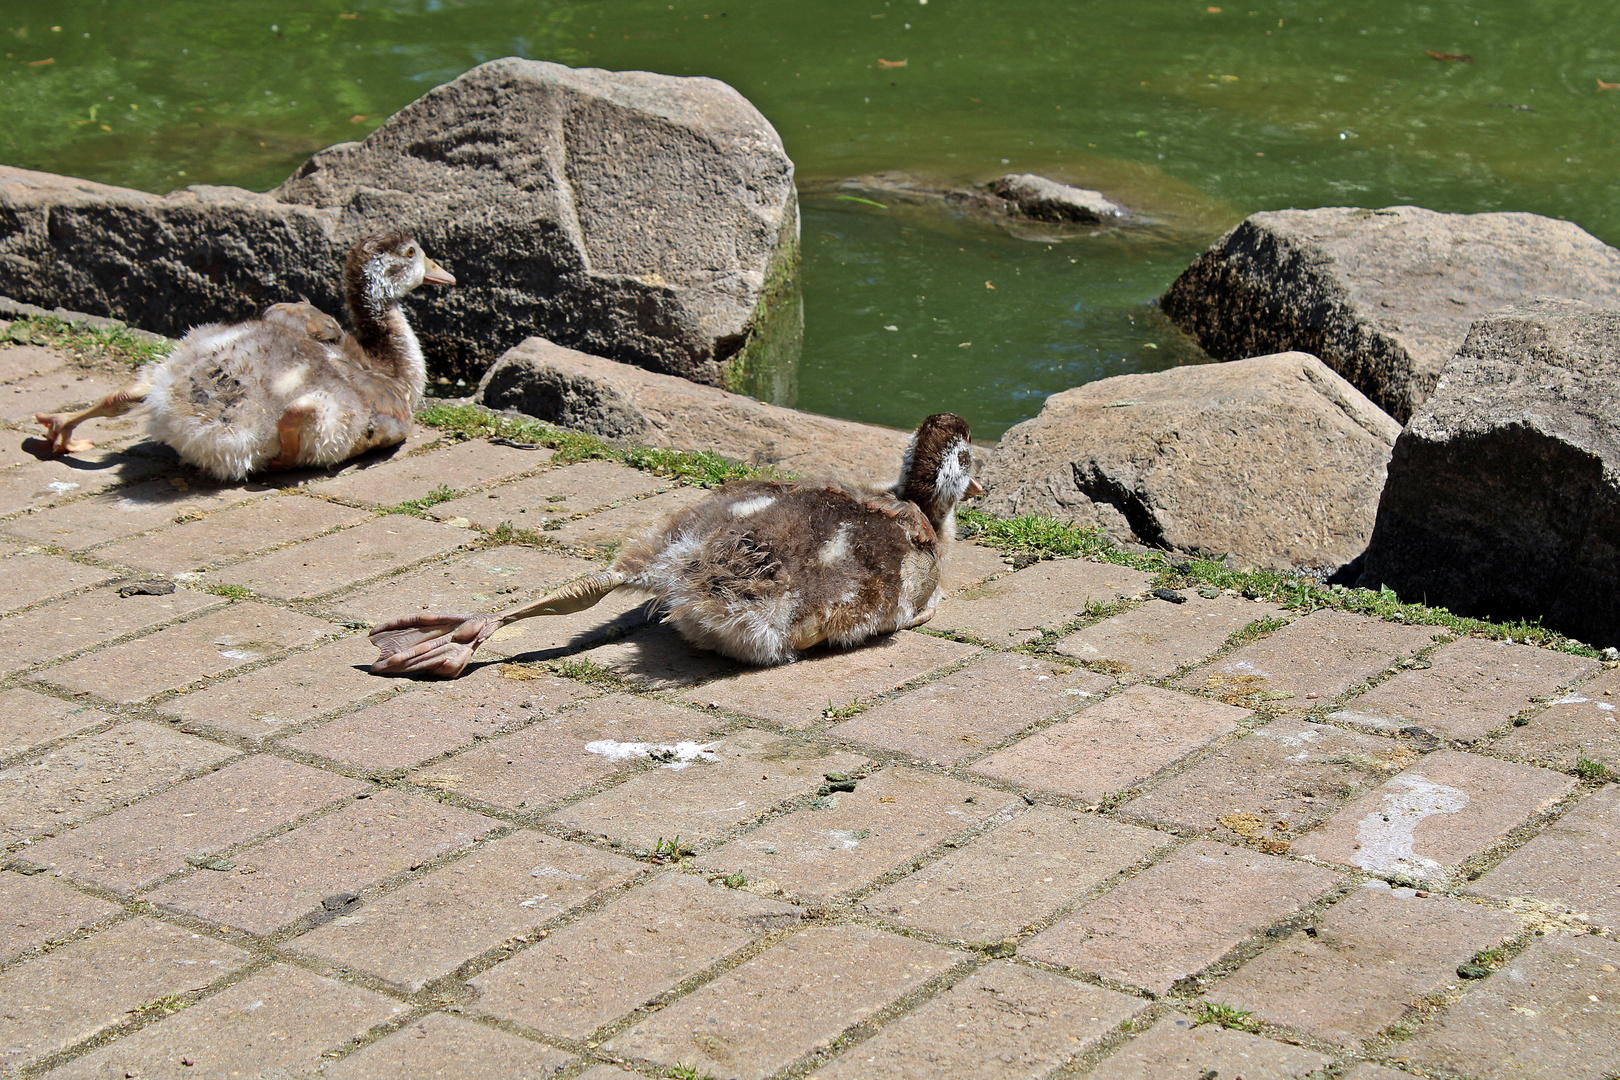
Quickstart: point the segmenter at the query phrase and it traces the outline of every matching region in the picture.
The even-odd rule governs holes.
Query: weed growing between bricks
[[[1265,600],[1304,614],[1325,608],[1377,617],[1392,622],[1443,627],[1455,634],[1532,644],[1580,656],[1597,657],[1600,651],[1532,622],[1499,623],[1455,615],[1445,609],[1401,601],[1386,585],[1377,591],[1325,584],[1315,578],[1274,571],[1233,569],[1214,559],[1159,552],[1127,551],[1106,538],[1098,528],[1033,514],[1000,520],[968,507],[957,511],[961,535],[1002,551],[1016,561],[1080,556],[1155,574],[1154,587],[1171,590],[1192,588],[1230,591],[1251,599]],[[1256,638],[1278,627],[1255,627]]]

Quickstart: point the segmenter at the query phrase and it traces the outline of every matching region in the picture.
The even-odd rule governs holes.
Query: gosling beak
[[[976,479],[971,477],[965,493],[965,498],[974,498],[982,496],[985,492],[982,486]]]
[[[456,284],[456,278],[432,260],[428,259],[426,263],[426,268],[422,279],[425,284],[429,284],[449,286]]]

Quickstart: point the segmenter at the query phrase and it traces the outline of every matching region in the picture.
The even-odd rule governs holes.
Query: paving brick
[[[39,745],[110,722],[111,716],[91,706],[66,702],[28,689],[0,690],[0,759],[7,758]]]
[[[929,628],[960,633],[995,645],[1014,646],[1037,640],[1043,629],[1055,630],[1076,619],[1090,603],[1106,603],[1150,588],[1151,575],[1125,567],[1079,559],[1042,561],[1018,571],[966,589],[942,601]]]
[[[308,539],[328,530],[357,524],[370,516],[364,511],[294,494],[284,494],[277,497],[257,499],[242,506],[221,510],[148,536],[134,538],[97,549],[96,558],[125,565],[175,575],[238,559],[287,543]]]
[[[1037,722],[1050,719],[1115,686],[1111,677],[1014,654],[989,654],[946,676],[871,709],[828,730],[830,736],[878,746],[949,766],[977,754]]]
[[[518,832],[494,841],[483,848],[309,932],[289,943],[289,947],[343,966],[370,971],[413,992],[429,981],[515,936],[521,935],[603,890],[621,884],[647,869],[644,864],[533,832]]]
[[[680,838],[683,842],[700,843],[733,826],[754,819],[777,804],[820,786],[826,773],[852,773],[868,765],[867,759],[855,754],[831,751],[817,744],[764,731],[744,729],[724,737],[690,744],[693,756],[669,762],[550,815],[549,820],[649,850],[661,839]],[[597,746],[596,753],[625,756],[631,750],[618,741]]]
[[[1015,1080],[1044,1076],[1147,1006],[1141,999],[1010,964],[994,963],[974,973],[953,988],[891,1024],[874,1037],[847,1050],[840,1057],[810,1074],[810,1080],[895,1080],[924,1076],[974,1077],[980,1080]]]
[[[406,1007],[383,996],[279,964],[125,1038],[98,1049],[52,1072],[52,1080],[93,1080],[121,1076],[155,1080],[193,1080],[200,1077],[270,1077],[309,1074],[320,1061],[323,1050],[340,1045],[401,1013]]]
[[[6,614],[53,597],[108,582],[120,576],[117,572],[84,565],[51,555],[25,551],[0,559],[0,614]]]
[[[814,649],[796,663],[768,668],[732,668],[728,674],[679,691],[683,698],[791,726],[803,727],[822,721],[829,706],[845,707],[852,701],[879,695],[909,681],[981,652],[976,647],[912,632],[898,632],[852,649]],[[669,674],[674,677],[681,673],[679,668]]]
[[[141,795],[168,786],[189,773],[199,772],[237,754],[234,750],[143,721],[130,721],[80,739],[73,739],[42,754],[0,770],[0,836],[9,842],[58,831]]]
[[[180,994],[205,985],[246,963],[251,957],[242,950],[154,920],[137,918],[63,946],[0,974],[0,1000],[8,1003],[0,1012],[0,1068],[14,1069],[84,1040],[100,1030],[127,1019],[127,1014],[169,994]]]
[[[67,355],[57,350],[46,347],[8,343],[0,352],[0,383],[8,384],[2,393],[14,393],[13,385],[33,376],[55,371],[70,363]],[[21,423],[33,423],[31,415],[24,418]],[[4,325],[10,325],[8,320]]]
[[[1251,935],[1287,917],[1335,885],[1341,878],[1331,870],[1209,842],[1195,842],[1085,905],[1065,919],[1029,939],[1020,949],[1021,955],[1164,993],[1178,980],[1206,968]]]
[[[33,664],[78,652],[134,632],[148,629],[182,616],[226,605],[225,599],[182,588],[169,595],[135,595],[119,598],[116,589],[104,588],[7,618],[5,643],[0,645],[0,673],[9,674]]]
[[[477,538],[466,530],[405,515],[384,515],[350,528],[204,574],[202,580],[208,585],[227,584],[241,585],[262,595],[285,600],[303,599],[326,594],[393,571],[425,558],[446,555]]]
[[[419,612],[451,613],[492,612],[510,610],[574,578],[601,569],[599,564],[541,549],[518,545],[507,545],[460,556],[370,584],[331,602],[334,609],[349,617],[375,623]],[[581,626],[607,622],[600,606],[575,615],[529,619],[501,630],[479,652],[506,655],[523,647],[503,644],[532,630],[544,631],[552,623],[565,624],[576,633]]]
[[[1120,1046],[1111,1056],[1087,1074],[1088,1080],[1159,1080],[1170,1077],[1236,1077],[1242,1080],[1292,1080],[1318,1074],[1333,1060],[1315,1052],[1213,1024],[1198,1025],[1180,1014],[1169,1014],[1148,1030]]]
[[[1550,695],[1559,687],[1599,669],[1599,661],[1526,645],[1464,638],[1441,647],[1429,656],[1430,668],[1402,671],[1372,690],[1347,702],[1346,709],[1357,721],[1395,729],[1416,725],[1455,739],[1472,742],[1504,724],[1532,705],[1532,698]]]
[[[14,514],[19,511],[39,509],[64,500],[98,492],[118,484],[133,481],[164,468],[160,462],[121,453],[113,449],[100,448],[64,457],[56,457],[28,462],[0,473],[0,515]],[[0,532],[9,532],[12,525],[23,519],[0,523]]]
[[[1182,604],[1155,599],[1064,637],[1055,646],[1057,652],[1087,662],[1117,666],[1122,677],[1126,672],[1145,679],[1163,679],[1186,665],[1208,659],[1234,633],[1257,619],[1279,615],[1283,609],[1226,595],[1206,599],[1193,590],[1185,590]]]
[[[1446,897],[1417,897],[1408,889],[1393,890],[1379,882],[1370,882],[1325,912],[1312,927],[1288,935],[1206,993],[1212,1001],[1252,1010],[1260,1018],[1342,1044],[1354,1045],[1399,1019],[1412,1001],[1458,983],[1456,968],[1481,949],[1496,947],[1520,930],[1519,918]]]
[[[29,848],[27,858],[68,877],[118,891],[128,891],[185,868],[187,856],[221,852],[367,789],[362,782],[263,755],[248,758],[170,789]]]
[[[956,964],[961,955],[937,946],[854,926],[809,929],[794,935],[617,1036],[604,1047],[669,1065],[683,1064],[733,1077],[762,1078],[801,1056],[827,1044],[842,1031]]]
[[[545,675],[522,679],[504,678],[497,666],[483,666],[452,681],[420,684],[414,689],[303,732],[282,737],[281,744],[380,774],[406,769],[450,751],[459,749],[552,715],[563,706],[600,692],[587,684]]]
[[[866,913],[953,939],[996,942],[1021,932],[1067,902],[1173,841],[1174,837],[1074,811],[1037,807],[1015,819],[999,825],[962,848],[867,897],[860,906]]]
[[[160,707],[161,713],[256,739],[272,736],[282,729],[349,706],[368,697],[396,689],[388,681],[371,675],[367,669],[377,653],[364,634],[354,634],[244,675],[218,679],[203,688],[165,701]]]
[[[767,881],[801,897],[828,897],[861,887],[951,836],[1022,803],[1016,796],[897,766],[858,782],[857,791],[832,795],[807,808],[783,816],[699,859],[703,865],[728,872],[740,870],[753,882]]]
[[[1600,763],[1620,773],[1620,688],[1620,671],[1611,669],[1561,696],[1540,713],[1530,717],[1528,723],[1491,742],[1492,750],[1524,757],[1533,762],[1561,770],[1572,769],[1581,757]]]
[[[1496,897],[1529,896],[1565,908],[1604,925],[1620,925],[1620,822],[1620,787],[1611,784],[1591,794],[1470,886],[1469,892]]]
[[[1485,1080],[1594,1080],[1620,1072],[1620,1025],[1615,1024],[1620,993],[1620,945],[1594,936],[1536,939],[1526,951],[1492,977],[1476,985],[1462,1000],[1434,1019],[1424,1033],[1396,1048],[1401,1057],[1427,1066],[1446,1068]]]
[[[61,941],[82,927],[122,912],[118,905],[81,893],[49,877],[0,871],[0,963],[7,962],[22,952],[50,942]]]
[[[1237,729],[1238,723],[1251,714],[1244,710],[1153,687],[1138,685],[1126,689],[1070,718],[997,752],[972,766],[973,773],[1092,801],[1145,780],[1161,768]]]
[[[1417,759],[1414,751],[1392,740],[1282,717],[1217,750],[1181,774],[1169,778],[1118,808],[1123,816],[1215,832],[1224,839],[1236,836],[1282,843],[1317,824],[1349,798]]]
[[[14,466],[39,461],[49,456],[44,443],[41,439],[31,437],[0,440],[0,469],[8,469]]]
[[[490,490],[430,507],[430,513],[442,520],[460,516],[483,528],[493,528],[503,521],[511,521],[518,530],[546,530],[549,525],[560,525],[579,513],[585,513],[671,488],[673,481],[607,461],[590,461],[552,469]]]
[[[173,476],[147,481],[42,510],[7,523],[6,533],[34,541],[76,551],[166,526],[187,515],[217,511],[270,494],[272,489],[220,483],[196,477]]]
[[[234,852],[235,870],[220,872],[204,869],[157,889],[147,898],[162,907],[264,935],[322,907],[323,899],[337,894],[357,893],[444,853],[470,845],[496,823],[478,814],[386,789],[290,831]]]
[[[185,623],[84,656],[40,673],[38,678],[73,691],[93,693],[114,701],[132,703],[215,676],[300,645],[313,644],[337,629],[330,623],[262,604],[240,602]]]
[[[679,692],[693,690],[702,698],[702,685],[726,676],[760,670],[691,645],[668,623],[659,622],[636,630],[623,639],[600,645],[581,654],[578,659],[601,667],[642,690]]]
[[[630,502],[578,519],[568,521],[547,535],[569,548],[584,551],[604,551],[658,527],[672,514],[707,500],[711,493],[703,489],[683,486],[634,502]]]
[[[29,430],[43,432],[33,419],[37,412],[56,412],[81,409],[96,402],[122,385],[110,374],[68,363],[49,367],[37,373],[9,381],[0,395],[0,419]],[[125,437],[143,429],[138,419],[126,416],[121,418],[97,418],[82,425],[74,431],[76,436],[101,441]]]
[[[1305,709],[1332,701],[1362,681],[1386,669],[1399,658],[1430,644],[1438,632],[1435,628],[1385,622],[1373,617],[1323,609],[1295,621],[1263,639],[1242,647],[1220,659],[1194,670],[1175,684],[1181,687],[1209,693],[1231,703],[1248,703],[1260,698],[1273,709]]]
[[[332,1080],[399,1080],[405,1076],[417,1080],[541,1080],[575,1059],[559,1050],[443,1013],[432,1013],[339,1062],[327,1066],[321,1075]]]
[[[1353,1068],[1343,1076],[1342,1080],[1415,1080],[1413,1074],[1370,1063],[1364,1063]]]
[[[553,932],[543,941],[470,980],[480,992],[477,1008],[562,1037],[579,1038],[669,989],[773,929],[793,926],[799,918],[798,908],[705,883],[689,875],[667,872],[582,920]]]
[[[1345,807],[1319,828],[1293,842],[1294,852],[1379,873],[1445,882],[1463,860],[1489,846],[1512,829],[1547,808],[1575,788],[1576,779],[1550,771],[1452,751],[1440,751],[1427,756]]]
[[[640,759],[623,759],[606,752],[618,744],[632,743],[671,744],[705,737],[708,719],[698,713],[623,694],[610,694],[542,719],[514,733],[498,737],[408,776],[412,782],[452,791],[504,808],[533,810],[622,771]],[[593,743],[601,744],[594,750],[586,748]]]
[[[392,506],[427,496],[442,486],[458,491],[513,477],[546,464],[554,454],[546,448],[523,449],[492,443],[486,439],[475,439],[393,460],[387,469],[363,471],[309,484],[309,490],[316,494],[369,506]]]
[[[1010,568],[998,550],[976,543],[970,539],[953,544],[949,553],[942,579],[947,594],[954,594],[978,584],[995,575],[1008,572]]]

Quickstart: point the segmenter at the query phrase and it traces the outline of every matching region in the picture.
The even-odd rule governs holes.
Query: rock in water
[[[1414,207],[1377,209],[1327,208],[1256,213],[1221,237],[1175,281],[1159,301],[1165,313],[1217,359],[1229,360],[1297,349],[1319,357],[1396,420],[1405,423],[1425,399],[1474,320],[1528,295],[1552,295],[1620,307],[1620,253],[1571,223],[1524,213],[1445,214]]]
[[[1477,321],[1431,395],[1396,443],[1360,583],[1368,587],[1390,586],[1404,599],[1442,606],[1467,616],[1534,620],[1599,647],[1620,644],[1620,436],[1620,312],[1571,301],[1537,297]]]

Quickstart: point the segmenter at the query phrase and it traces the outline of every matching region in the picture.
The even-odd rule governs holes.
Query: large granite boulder
[[[896,477],[909,432],[805,413],[571,350],[541,338],[528,339],[508,351],[484,374],[476,400],[495,410],[514,410],[572,429],[635,444],[695,451],[710,450],[737,461],[773,465],[803,475],[888,483]]]
[[[1598,646],[1620,645],[1620,417],[1620,312],[1564,300],[1535,297],[1478,321],[1396,444],[1359,584],[1392,587],[1403,599],[1424,601],[1467,616],[1534,620]]]
[[[709,383],[743,379],[749,366],[772,362],[749,342],[768,342],[792,354],[794,335],[768,333],[769,316],[779,307],[790,319],[798,253],[798,216],[791,164],[770,124],[735,91],[716,80],[571,68],[511,57],[481,65],[407,106],[359,143],[340,144],[318,153],[273,193],[201,186],[162,196],[0,167],[0,292],[20,300],[116,316],[140,327],[176,337],[199,322],[243,317],[301,292],[329,311],[341,311],[341,256],[358,236],[389,227],[409,230],[458,277],[458,286],[412,300],[412,315],[435,373],[476,377],[502,350],[535,333],[633,364]]]
[[[1599,304],[1620,305],[1620,253],[1569,222],[1521,213],[1446,214],[1405,206],[1377,210],[1334,208],[1257,212],[1217,240],[1160,298],[1161,308],[1215,358],[1226,360],[1297,349],[1317,356],[1403,424],[1427,396],[1475,319],[1527,295],[1555,295]]]
[[[998,514],[1040,513],[1100,526],[1110,536],[1190,553],[1230,556],[1244,566],[1335,570],[1362,553],[1372,526],[1384,469],[1400,426],[1315,357],[1298,352],[1108,378],[1051,396],[1037,417],[1009,429],[981,478],[987,492],[982,508]]]

